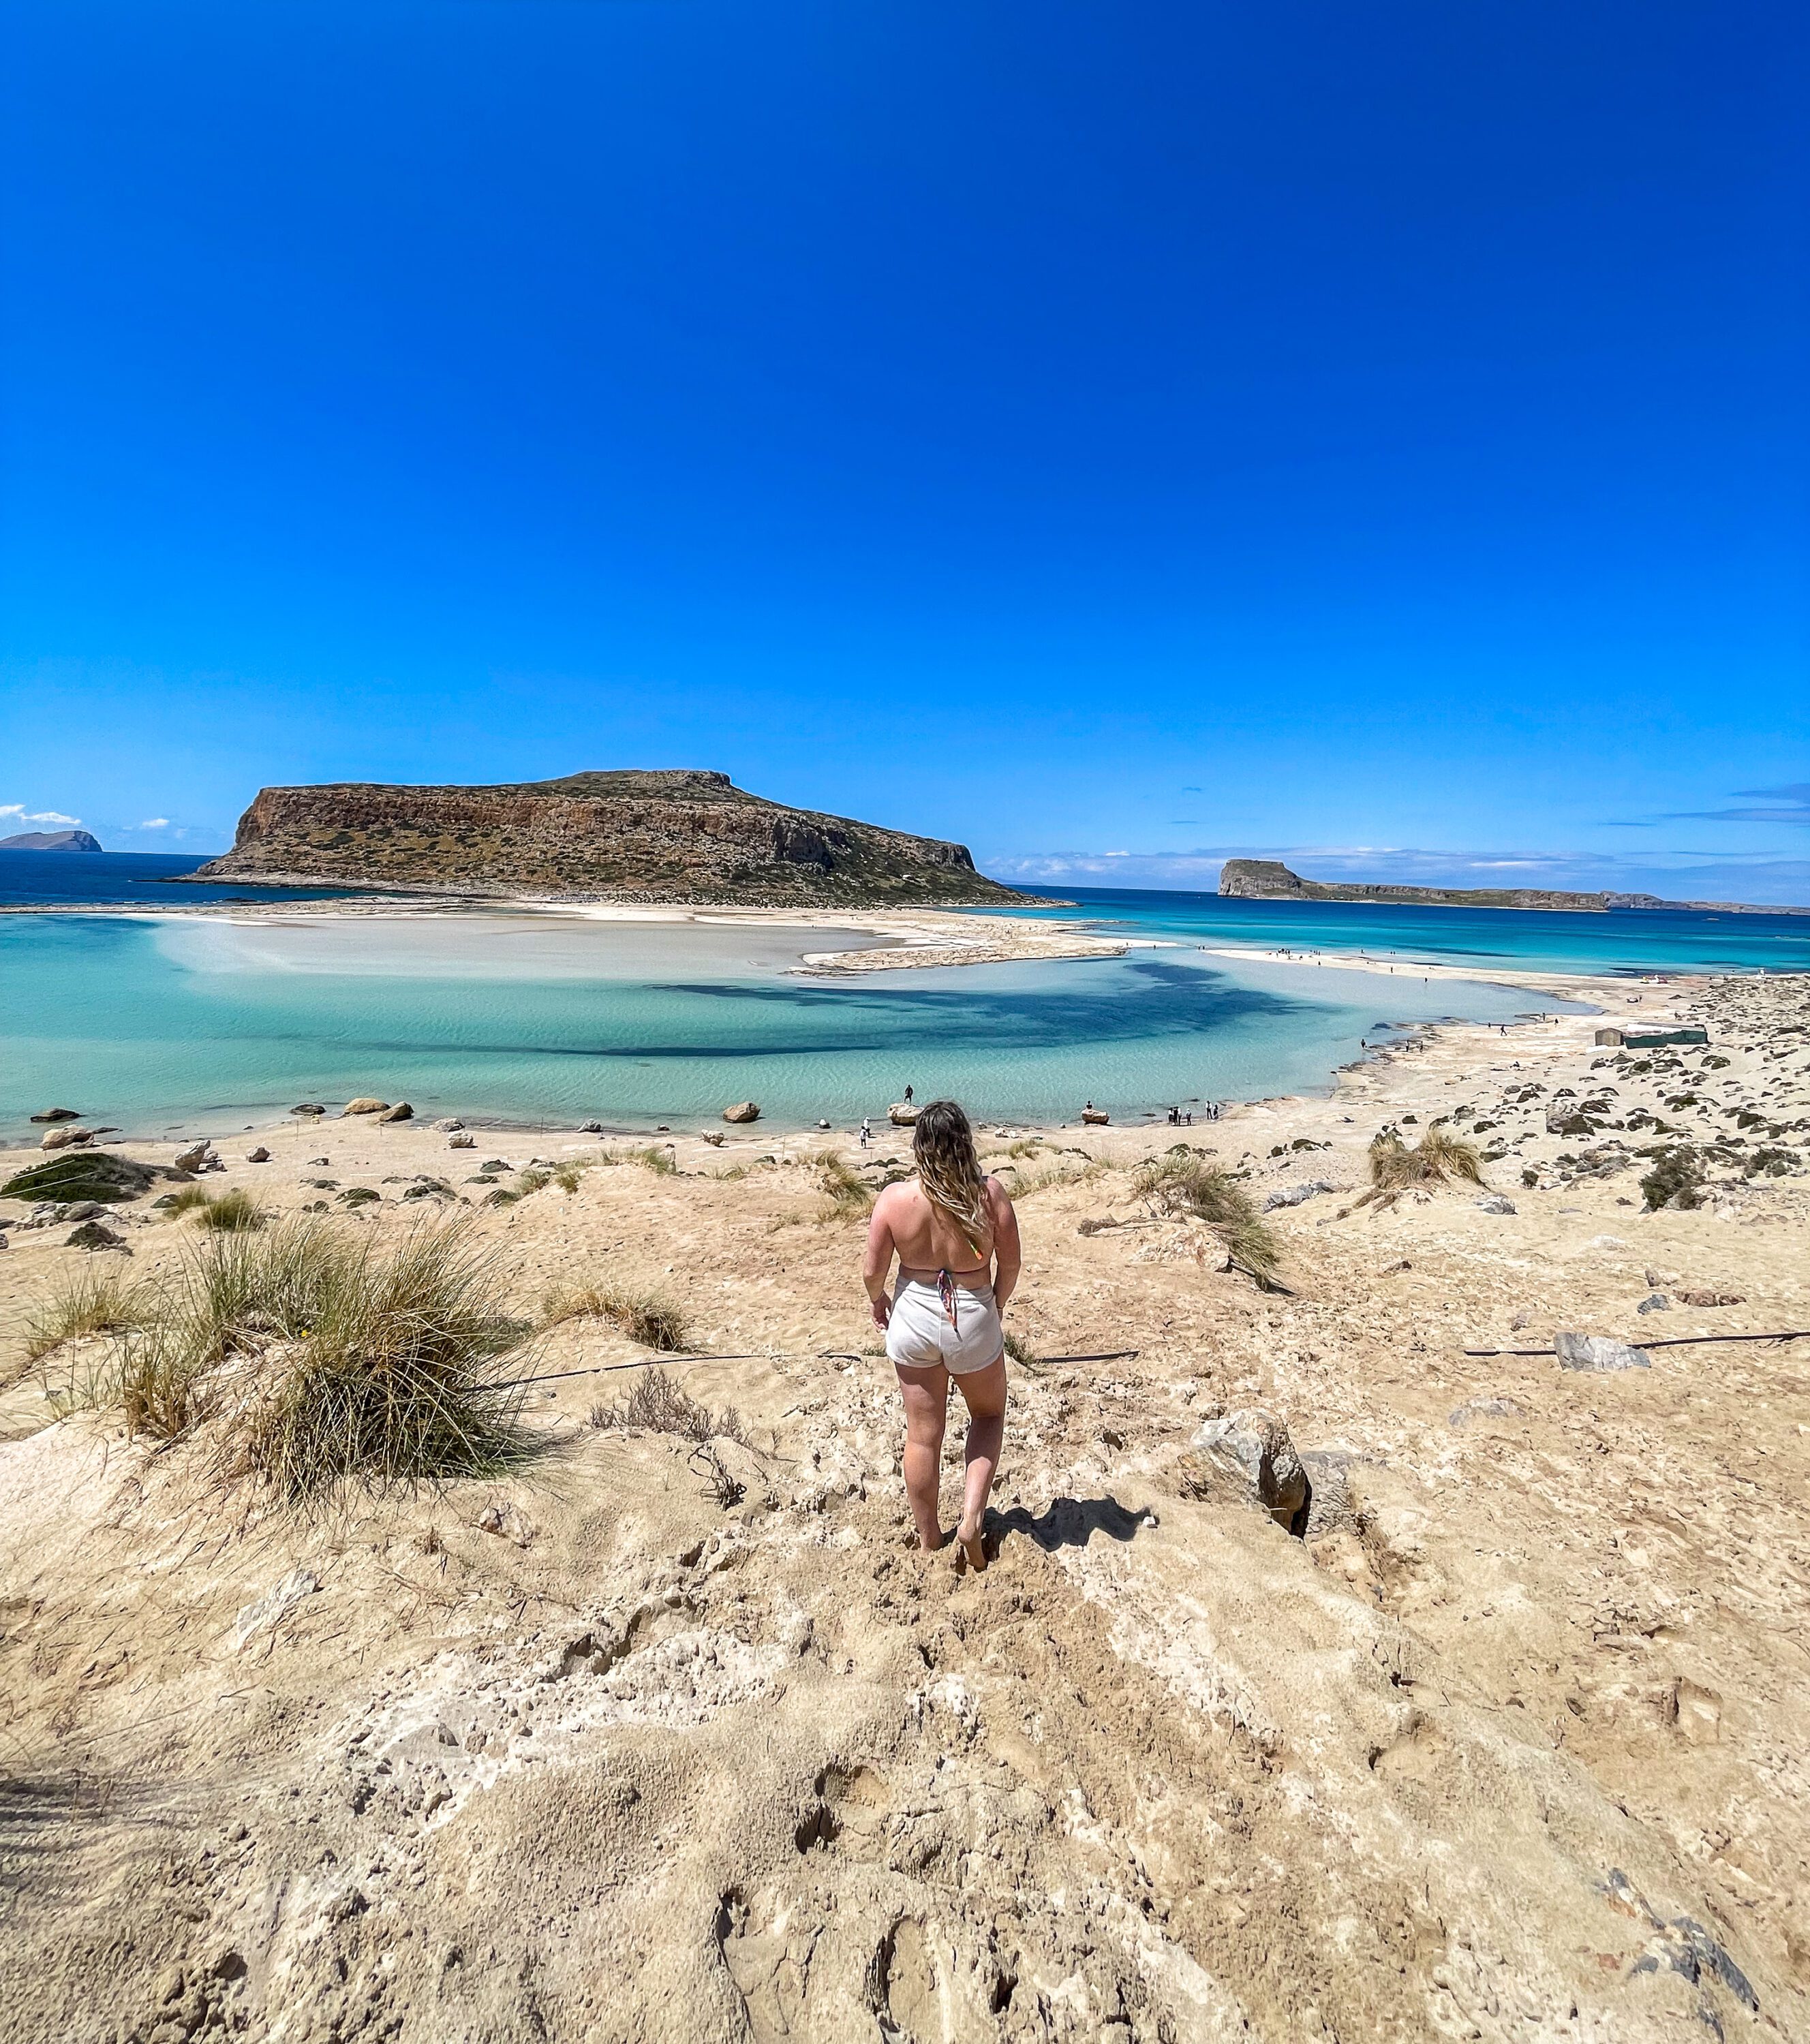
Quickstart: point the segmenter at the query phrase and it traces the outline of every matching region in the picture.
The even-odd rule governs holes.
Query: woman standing
[[[986,1567],[982,1526],[1002,1442],[1007,1389],[1001,1315],[1018,1280],[1021,1260],[1017,1224],[1009,1198],[997,1179],[982,1175],[968,1119],[956,1102],[936,1100],[920,1110],[912,1135],[917,1179],[887,1187],[875,1201],[863,1273],[875,1324],[886,1331],[886,1348],[901,1384],[908,1426],[903,1473],[922,1548],[930,1553],[944,1544],[939,1508],[939,1480],[949,1383],[953,1376],[969,1412],[964,1493],[955,1538],[970,1567]],[[885,1287],[894,1254],[899,1260],[898,1282],[890,1299]]]

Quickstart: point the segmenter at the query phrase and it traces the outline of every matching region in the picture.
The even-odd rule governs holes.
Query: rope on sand
[[[485,1387],[496,1390],[637,1370],[745,1361],[835,1361],[857,1363],[884,1359],[846,1351],[763,1351],[732,1354],[708,1353],[657,1354],[647,1358],[501,1381]],[[1126,1350],[1034,1358],[1039,1366],[1134,1359],[1141,1351],[1135,1348]]]
[[[1731,1333],[1685,1337],[1667,1337],[1639,1339],[1634,1345],[1643,1349],[1677,1346],[1739,1343],[1782,1343],[1810,1339],[1810,1330],[1767,1333]],[[1461,1353],[1471,1357],[1539,1356],[1557,1354],[1555,1347],[1530,1348],[1464,1348]]]

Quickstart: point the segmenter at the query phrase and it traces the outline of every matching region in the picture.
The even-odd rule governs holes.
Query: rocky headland
[[[1010,905],[1030,898],[978,874],[966,847],[776,803],[736,788],[721,772],[681,770],[585,772],[544,782],[466,786],[343,784],[263,789],[240,820],[232,850],[190,876],[197,881],[337,886],[443,896],[571,897],[628,902],[836,906]]]
[[[1320,882],[1305,878],[1278,861],[1236,857],[1225,861],[1216,889],[1221,896],[1261,899],[1601,912],[1617,909],[1694,909],[1743,913],[1810,914],[1810,908],[1701,901],[1673,901],[1641,893],[1555,890],[1532,888],[1468,889],[1342,882]]]

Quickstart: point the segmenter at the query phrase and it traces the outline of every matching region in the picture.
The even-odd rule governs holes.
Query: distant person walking
[[[969,1412],[963,1504],[955,1535],[967,1566],[978,1571],[987,1566],[982,1537],[985,1511],[1001,1447],[1008,1393],[1001,1315],[1019,1278],[1021,1256],[1016,1213],[1001,1183],[981,1172],[970,1123],[959,1104],[935,1100],[921,1109],[912,1136],[917,1178],[887,1186],[875,1201],[862,1272],[875,1324],[886,1331],[886,1353],[894,1366],[905,1407],[905,1481],[923,1552],[934,1552],[945,1543],[940,1517],[940,1472],[950,1380],[953,1377]],[[897,1285],[890,1297],[886,1287],[895,1254],[899,1265]]]
[[[859,1142],[863,1149],[868,1147],[871,1139],[870,1117],[864,1116],[861,1122],[859,1133]]]

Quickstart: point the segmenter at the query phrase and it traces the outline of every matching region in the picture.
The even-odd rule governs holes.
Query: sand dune
[[[10,1357],[0,1487],[6,1744],[0,1994],[21,2038],[1662,2038],[1804,2031],[1810,1973],[1805,1381],[1810,1346],[1658,1348],[1651,1370],[1581,1376],[1543,1356],[1466,1357],[1466,1347],[1544,1346],[1557,1327],[1639,1336],[1809,1325],[1804,1178],[1715,1166],[1701,1206],[1646,1212],[1633,1116],[1731,1132],[1754,1101],[1802,1155],[1804,991],[1787,982],[1686,989],[1729,1063],[1690,1078],[1600,1062],[1585,1017],[1510,1032],[1451,1028],[1364,1066],[1328,1100],[1271,1102],[1184,1135],[1270,1191],[1320,1178],[1335,1189],[1274,1212],[1292,1294],[1260,1294],[1189,1228],[1143,1213],[1124,1167],[1174,1132],[1062,1132],[1018,1160],[1028,1278],[1010,1321],[1037,1357],[1135,1347],[1119,1362],[1017,1366],[988,1572],[974,1578],[914,1554],[897,1471],[897,1401],[861,1306],[854,1224],[821,1224],[809,1142],[678,1139],[673,1177],[625,1162],[470,1216],[501,1252],[514,1303],[595,1276],[682,1297],[709,1348],[759,1358],[675,1370],[695,1397],[740,1408],[747,1440],[718,1444],[746,1495],[721,1508],[684,1439],[590,1422],[627,1377],[572,1376],[532,1387],[537,1457],[506,1481],[282,1514],[216,1473],[204,1439],[155,1454],[103,1410],[47,1424],[44,1389],[80,1370],[82,1349],[22,1370],[21,1316],[78,1256],[56,1229],[13,1231],[0,1281]],[[346,1228],[398,1231],[441,1200],[400,1198],[425,1174],[475,1203],[475,1159],[595,1153],[595,1144],[493,1136],[458,1154],[426,1129],[331,1121],[269,1138],[275,1159],[217,1178],[289,1208],[363,1184],[383,1197]],[[1305,1538],[1197,1476],[1201,1419],[1258,1403],[1285,1416],[1316,1488]],[[1469,1186],[1355,1208],[1370,1136],[1464,1107],[1516,1212],[1486,1213]],[[601,1322],[572,1320],[545,1336],[538,1373],[647,1359]],[[125,1224],[137,1273],[170,1266],[192,1224]],[[1614,1083],[1613,1112],[1586,1136],[1546,1132]]]

